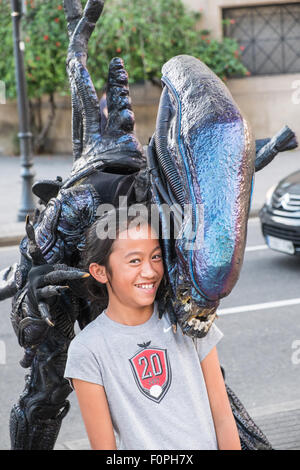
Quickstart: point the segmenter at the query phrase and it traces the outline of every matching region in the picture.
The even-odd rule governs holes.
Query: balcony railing
[[[296,73],[300,72],[300,2],[275,5],[246,7],[223,9],[223,18],[230,20],[230,24],[224,26],[224,36],[235,38],[238,42],[241,49],[242,61],[252,75],[268,75],[292,73]]]

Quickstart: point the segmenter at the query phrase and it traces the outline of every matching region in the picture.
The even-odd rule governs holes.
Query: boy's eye
[[[160,253],[153,255],[152,259],[155,260],[161,260],[162,258],[162,254]],[[132,259],[128,262],[131,264],[136,264],[140,262],[142,260],[138,258],[134,258],[136,259]]]

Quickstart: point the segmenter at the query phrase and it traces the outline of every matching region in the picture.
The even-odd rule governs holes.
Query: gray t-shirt
[[[214,323],[205,338],[197,339],[196,346],[191,338],[183,334],[180,328],[174,333],[167,314],[159,320],[156,303],[153,313],[148,322],[135,326],[129,326],[114,321],[107,316],[105,311],[79,333],[70,344],[65,372],[65,377],[69,379],[75,378],[104,386],[112,419],[118,450],[178,450],[217,449],[217,441],[205,384],[200,363],[223,336]]]

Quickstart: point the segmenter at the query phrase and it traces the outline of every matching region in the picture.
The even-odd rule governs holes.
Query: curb
[[[27,234],[22,232],[23,233],[15,233],[11,235],[5,234],[1,235],[0,233],[0,247],[8,247],[12,246],[19,245],[21,241],[24,237]]]
[[[12,246],[19,245],[24,236],[24,234],[20,235],[6,236],[1,237],[0,235],[0,247],[7,247]]]

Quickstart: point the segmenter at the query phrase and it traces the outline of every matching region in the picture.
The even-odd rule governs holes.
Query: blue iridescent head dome
[[[225,84],[204,64],[194,57],[184,55],[173,58],[163,66],[162,73],[163,88],[155,135],[150,145],[150,151],[160,169],[166,190],[172,202],[178,204],[185,216],[181,236],[175,240],[165,243],[166,257],[169,261],[166,266],[171,288],[170,300],[179,323],[185,333],[200,336],[206,334],[213,320],[221,298],[228,295],[238,279],[243,260],[250,203],[252,182],[255,169],[255,142],[248,123],[235,102]],[[156,203],[162,205],[165,200],[159,196],[153,180],[153,198]],[[161,217],[164,224],[163,211]]]

